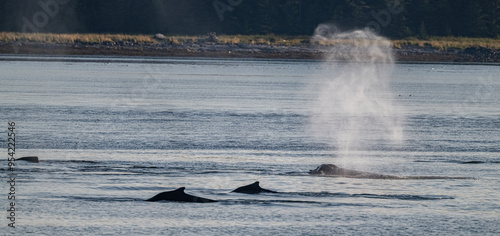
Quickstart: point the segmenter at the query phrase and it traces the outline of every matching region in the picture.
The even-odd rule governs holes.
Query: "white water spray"
[[[331,45],[331,49],[326,58],[324,73],[321,80],[313,86],[314,92],[318,96],[313,108],[311,123],[313,132],[320,140],[329,142],[339,154],[340,159],[335,161],[343,166],[366,160],[357,159],[356,151],[377,150],[402,142],[402,112],[397,110],[392,101],[394,97],[390,90],[389,84],[394,62],[390,42],[386,39],[377,35],[368,29],[341,33],[337,32],[335,27],[323,24],[318,26],[312,40],[324,45]]]

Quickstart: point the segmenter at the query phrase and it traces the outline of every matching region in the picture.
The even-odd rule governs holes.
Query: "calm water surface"
[[[316,137],[310,130],[311,113],[317,95],[310,85],[330,74],[321,61],[216,59],[69,57],[17,57],[3,56],[0,61],[0,120],[7,138],[7,122],[16,122],[16,156],[38,155],[42,162],[36,163],[16,162],[16,229],[8,227],[7,210],[1,222],[2,232],[23,235],[115,235],[119,234],[170,235],[325,235],[340,234],[363,235],[493,235],[500,234],[500,87],[500,67],[487,65],[417,64],[397,64],[391,78],[392,94],[381,95],[395,105],[398,114],[404,117],[404,142],[396,145],[360,138],[367,145],[350,153],[359,162],[342,162],[342,167],[400,176],[429,176],[472,177],[467,179],[399,180],[311,177],[306,172],[323,163],[338,163],[344,155],[329,140]],[[182,186],[191,194],[221,201],[209,204],[142,201],[160,192],[175,189]],[[258,180],[266,188],[281,192],[276,194],[247,195],[229,192],[235,188]],[[1,207],[6,210],[10,202],[7,198],[7,143],[5,138],[0,141],[5,148],[2,162]]]

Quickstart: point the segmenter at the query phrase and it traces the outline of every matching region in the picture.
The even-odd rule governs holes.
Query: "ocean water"
[[[496,65],[460,64],[396,64],[390,80],[390,92],[379,95],[394,105],[397,114],[403,117],[403,142],[394,145],[369,135],[359,137],[360,146],[348,154],[357,160],[350,162],[330,139],[316,136],[311,130],[311,112],[317,104],[317,81],[337,71],[326,69],[323,61],[295,60],[78,57],[49,57],[1,56],[0,61],[0,119],[4,136],[0,141],[4,149],[1,165],[0,205],[4,212],[1,222],[1,234],[32,235],[332,235],[500,235],[500,67]],[[341,163],[341,167],[390,175],[409,176],[469,177],[457,179],[363,179],[308,176],[308,171],[324,163]],[[219,200],[214,203],[144,202],[151,196],[183,186],[192,195]],[[15,162],[14,171],[8,171],[8,122],[15,122],[15,157],[37,155],[41,163]],[[230,190],[260,180],[260,186],[280,192],[254,195],[234,193]],[[8,200],[9,174],[16,174],[15,201]],[[9,227],[9,207],[15,202],[15,228]],[[363,127],[361,133],[372,132],[369,128]]]

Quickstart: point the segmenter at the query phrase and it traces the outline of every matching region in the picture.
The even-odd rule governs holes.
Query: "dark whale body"
[[[315,169],[308,172],[312,175],[325,176],[338,177],[361,178],[386,179],[401,179],[405,177],[402,177],[389,175],[385,175],[374,173],[359,171],[346,169],[335,166],[337,165],[329,164],[322,164]]]
[[[17,161],[21,160],[24,161],[36,163],[39,163],[39,160],[37,156],[25,156],[27,157],[23,157],[15,159]]]
[[[184,193],[185,187],[180,188],[172,191],[162,192],[147,200],[145,201],[166,201],[187,202],[196,202],[201,203],[218,202],[215,200],[194,196]]]
[[[315,169],[308,171],[310,175],[320,176],[337,177],[358,178],[377,179],[475,179],[468,177],[457,177],[435,176],[410,176],[406,177],[380,174],[368,172],[358,171],[341,168],[335,165],[331,164],[322,164]]]
[[[259,181],[257,181],[252,184],[246,185],[238,188],[232,191],[233,192],[243,193],[250,194],[256,194],[264,192],[273,193],[278,193],[275,191],[269,190],[261,188],[259,184]]]

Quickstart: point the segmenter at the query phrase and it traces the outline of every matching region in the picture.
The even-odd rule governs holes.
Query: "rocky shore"
[[[207,40],[201,41],[178,44],[167,41],[160,41],[156,43],[113,42],[91,43],[80,42],[68,43],[56,43],[24,42],[20,41],[12,42],[0,42],[0,54],[20,54],[43,55],[103,55],[126,56],[149,56],[172,57],[206,57],[229,58],[269,58],[292,59],[322,59],[331,48],[326,46],[307,44],[303,44],[292,46],[287,46],[260,44],[248,44],[244,43],[236,44],[224,44]],[[463,62],[496,63],[500,63],[500,50],[494,50],[481,47],[475,47],[464,49],[459,49],[453,48],[445,50],[441,50],[431,47],[421,47],[413,45],[393,49],[397,60],[404,62]]]

